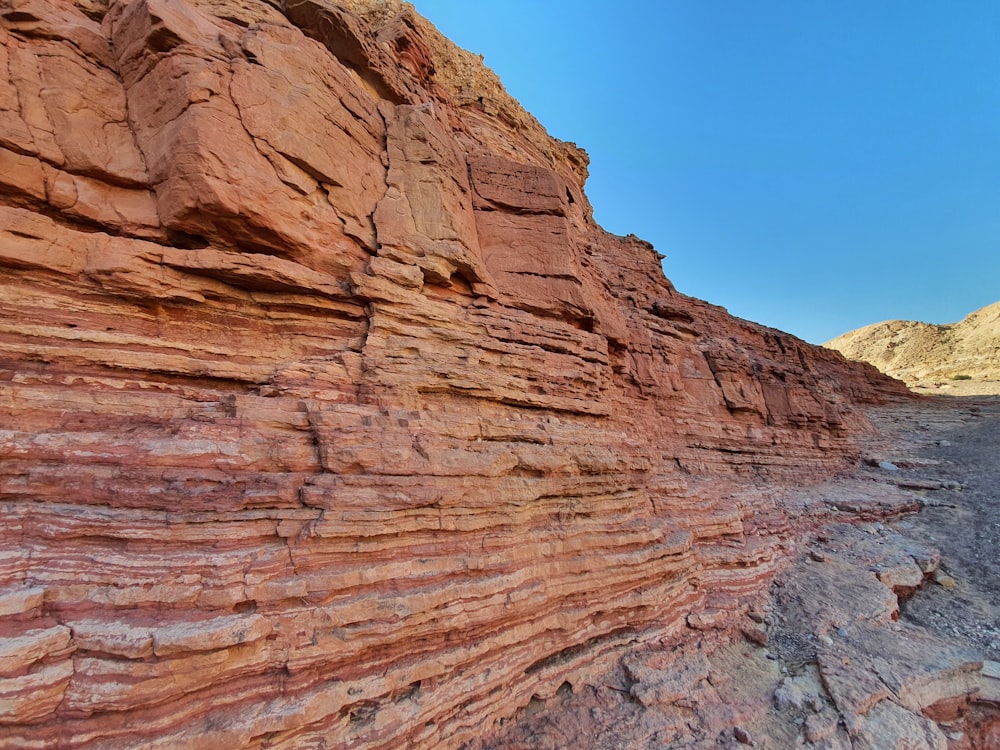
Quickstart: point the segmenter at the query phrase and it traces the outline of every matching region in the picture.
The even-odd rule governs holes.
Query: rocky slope
[[[10,0],[0,7],[0,438],[0,747],[457,747],[527,705],[614,663],[623,646],[730,633],[749,600],[767,586],[792,541],[790,514],[764,486],[820,481],[857,459],[853,437],[871,428],[859,407],[906,393],[874,370],[675,292],[649,244],[597,228],[583,191],[588,158],[576,146],[551,140],[476,58],[453,47],[403,3],[363,0]]]
[[[1000,469],[995,460],[1000,444],[1000,399],[925,399],[870,411],[882,432],[867,444],[866,465],[824,483],[786,492],[779,503],[795,516],[809,517],[791,561],[775,578],[770,589],[750,606],[736,636],[713,649],[710,638],[653,644],[630,650],[615,668],[584,684],[564,685],[553,699],[534,701],[516,717],[471,746],[473,750],[560,750],[579,747],[705,750],[751,746],[773,750],[996,750],[1000,745],[1000,585],[994,552],[1000,542]],[[887,522],[886,518],[918,504],[922,509]]]
[[[909,386],[917,389],[968,394],[1000,394],[1000,301],[971,313],[963,320],[955,324],[937,325],[911,321],[894,320],[870,325],[844,334],[823,345],[838,351],[851,359],[870,363],[885,373],[902,380]]]

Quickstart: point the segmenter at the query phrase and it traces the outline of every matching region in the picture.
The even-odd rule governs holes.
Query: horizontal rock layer
[[[822,479],[854,458],[851,435],[869,428],[856,406],[903,392],[878,372],[675,292],[648,243],[599,230],[583,192],[586,154],[548,137],[474,57],[452,47],[407,6],[394,2],[212,0],[11,0],[0,11],[0,510],[0,747],[453,747],[627,645],[678,633],[699,617],[724,617],[768,582],[786,542],[787,518],[757,485]]]

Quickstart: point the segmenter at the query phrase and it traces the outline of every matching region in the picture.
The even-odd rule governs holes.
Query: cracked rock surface
[[[452,748],[482,740],[523,711],[546,717],[547,703],[591,690],[610,715],[638,718],[635,738],[707,737],[711,705],[724,705],[729,740],[761,743],[752,683],[711,665],[710,652],[769,676],[778,666],[760,654],[786,642],[756,605],[805,537],[826,523],[876,523],[920,504],[919,490],[890,483],[828,484],[870,454],[872,407],[912,403],[912,394],[877,371],[675,291],[650,244],[598,228],[584,192],[588,157],[575,145],[551,139],[476,56],[458,49],[398,0],[8,0],[0,5],[0,719],[0,748]],[[858,738],[883,727],[918,726],[933,741],[936,719],[922,712],[959,711],[969,661],[935,641],[931,678],[887,667],[863,679],[872,689],[835,704],[805,684],[788,685],[789,704],[820,705],[811,736],[838,737],[841,706],[858,706]],[[851,583],[878,594],[865,611],[864,627],[890,626],[896,593],[919,587],[935,556],[896,550]],[[842,628],[858,637],[837,611],[807,609],[816,626],[787,636],[806,658],[836,669]],[[832,534],[812,564],[834,573],[855,562]],[[969,578],[944,558],[959,592]],[[627,654],[628,675],[603,681]],[[831,600],[842,578],[825,582]]]
[[[988,750],[1000,746],[1000,663],[996,660],[999,580],[991,571],[1000,534],[996,454],[1000,447],[1000,399],[943,399],[885,409],[874,417],[883,428],[882,437],[868,445],[872,467],[892,457],[893,470],[863,469],[784,499],[821,521],[802,536],[797,554],[775,578],[769,594],[748,606],[741,639],[705,639],[696,647],[678,640],[633,652],[605,675],[536,707],[475,748],[551,748],[577,746],[632,748],[736,748],[747,745],[765,748]],[[919,512],[903,501],[900,487],[920,484]],[[887,510],[896,496],[895,512]]]

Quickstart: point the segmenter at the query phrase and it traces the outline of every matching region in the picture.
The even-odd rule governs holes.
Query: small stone
[[[827,646],[832,646],[834,642],[830,636],[826,634],[822,634],[818,636],[819,642]]]
[[[752,739],[748,732],[741,727],[737,726],[733,730],[734,737],[742,744],[752,746],[756,744]]]
[[[952,577],[946,574],[941,574],[939,575],[935,575],[934,581],[944,588],[951,590],[957,588],[957,581]]]
[[[930,577],[933,581],[946,588],[952,589],[957,587],[957,581],[942,568],[939,567],[934,569]]]
[[[825,554],[818,550],[810,550],[809,555],[812,560],[819,562],[825,562],[826,558]]]
[[[761,647],[766,646],[768,642],[768,634],[763,629],[747,625],[741,628],[741,632],[747,640]]]
[[[878,464],[879,468],[888,471],[898,471],[898,466],[888,461],[880,461]]]

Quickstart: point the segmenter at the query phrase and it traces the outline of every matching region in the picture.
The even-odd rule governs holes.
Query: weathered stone
[[[768,635],[765,629],[746,625],[741,627],[741,634],[750,642],[762,647],[767,645],[768,641]]]
[[[709,667],[707,659],[701,654],[679,660],[673,658],[669,668],[657,668],[655,658],[640,653],[631,656],[623,662],[625,674],[632,682],[629,692],[638,702],[645,706],[670,705],[690,696],[695,686],[702,680],[708,677]],[[661,655],[660,662],[664,661]]]
[[[851,733],[852,747],[856,750],[947,750],[948,744],[947,739],[939,727],[930,720],[906,710],[890,700],[883,700],[876,705]]]
[[[861,656],[853,651],[842,649],[820,651],[817,659],[824,685],[849,730],[856,731],[863,716],[874,706],[892,695],[891,691],[863,661],[856,661],[854,657]]]
[[[978,695],[980,700],[996,704],[1000,704],[1000,662],[986,660],[983,665],[982,672],[982,678]]]
[[[64,626],[57,626],[53,628],[27,631],[13,637],[6,638],[0,647],[0,676],[9,676],[24,671],[33,664],[52,654],[65,651],[70,642],[70,630]]]
[[[664,655],[635,667],[634,699],[672,711],[669,731],[681,736],[694,691],[712,697],[702,656],[676,674],[670,640],[728,639],[791,547],[790,509],[742,480],[749,476],[800,485],[823,480],[856,460],[854,437],[871,429],[859,406],[906,394],[875,371],[675,292],[648,242],[607,234],[594,224],[584,193],[586,155],[553,139],[501,89],[492,74],[397,1],[15,0],[0,10],[0,511],[0,747],[457,747],[496,722],[618,663],[625,647],[656,645]],[[952,689],[905,674],[899,688],[913,705]],[[879,592],[866,618],[887,621],[896,602],[872,573],[858,585]],[[757,737],[743,706],[723,718]]]

